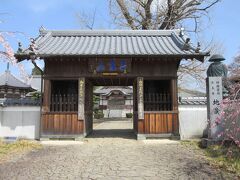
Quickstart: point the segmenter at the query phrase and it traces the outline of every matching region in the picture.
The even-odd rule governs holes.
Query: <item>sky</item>
[[[55,29],[55,30],[78,29],[82,28],[77,17],[78,13],[92,14],[96,10],[96,16],[94,28],[99,29],[112,29],[116,28],[111,20],[108,7],[108,0],[20,0],[0,0],[0,31],[9,31],[18,32],[13,35],[9,35],[8,39],[12,47],[16,50],[18,41],[22,41],[24,48],[28,47],[30,37],[37,37],[39,33],[39,28],[42,26],[47,29],[51,30]],[[222,0],[222,2],[213,7],[210,12],[210,21],[204,25],[204,29],[199,35],[195,37],[197,41],[204,41],[209,43],[213,41],[221,45],[221,51],[227,60],[226,62],[228,65],[240,51],[240,0]],[[23,64],[26,72],[30,74],[33,66],[30,62],[26,61],[21,64]],[[6,63],[0,60],[0,75],[5,71],[7,66]],[[20,77],[18,68],[11,66],[10,69],[12,73],[19,77]]]

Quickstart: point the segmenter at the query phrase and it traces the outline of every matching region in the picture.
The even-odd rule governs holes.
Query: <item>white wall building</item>
[[[99,95],[100,99],[99,104],[99,109],[102,110],[103,110],[104,116],[105,118],[122,117],[126,117],[127,112],[128,113],[132,113],[133,111],[133,91],[132,87],[127,86],[125,87],[114,87],[108,86],[110,87],[101,87],[95,90],[94,93],[95,95]]]

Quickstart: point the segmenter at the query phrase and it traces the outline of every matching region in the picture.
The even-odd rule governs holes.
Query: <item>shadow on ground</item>
[[[97,130],[93,130],[93,132],[85,138],[117,138],[132,139],[136,139],[136,135],[134,134],[133,129],[95,129]]]

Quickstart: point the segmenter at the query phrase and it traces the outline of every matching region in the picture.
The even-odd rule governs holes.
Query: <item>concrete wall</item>
[[[207,125],[207,106],[205,105],[179,105],[179,129],[181,140],[184,140],[196,138],[201,138],[206,131]]]
[[[13,107],[0,107],[0,137],[18,137],[30,139],[37,139],[39,138],[40,114],[40,107],[24,106],[17,106]]]

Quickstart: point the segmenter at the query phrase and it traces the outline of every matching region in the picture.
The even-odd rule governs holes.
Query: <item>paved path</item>
[[[145,141],[136,141],[130,129],[124,129],[132,126],[131,122],[122,121],[112,122],[105,122],[96,126],[96,130],[93,135],[85,139],[84,144],[53,146],[45,145],[43,149],[38,151],[32,152],[24,156],[5,163],[0,165],[0,179],[8,180],[9,179],[58,179],[101,179],[108,180],[127,179],[133,180],[146,179],[152,180],[167,179],[180,179],[184,180],[191,179],[224,179],[219,171],[210,167],[200,154],[191,149],[187,148],[179,143],[166,143],[169,141],[159,141],[155,140]],[[115,128],[115,130],[109,130],[109,128]]]

